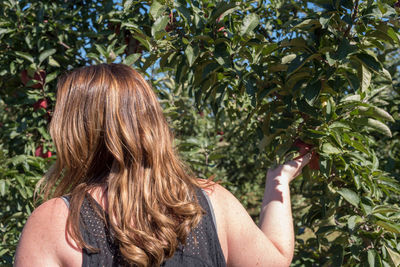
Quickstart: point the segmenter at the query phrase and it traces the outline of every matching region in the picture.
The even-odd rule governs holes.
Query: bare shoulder
[[[228,266],[285,266],[284,260],[271,242],[254,222],[238,199],[230,192],[222,186],[216,183],[210,182],[205,190],[209,196],[213,206],[216,215],[218,234],[225,257]]]
[[[15,258],[15,266],[60,266],[65,265],[64,258],[67,258],[71,253],[74,254],[73,244],[66,239],[66,223],[68,215],[68,208],[65,203],[61,198],[54,198],[43,203],[32,212],[25,225],[20,238]],[[75,249],[78,254],[79,250]]]
[[[218,183],[211,180],[202,179],[198,179],[199,183],[203,186],[203,190],[207,193],[209,197],[216,198],[222,198],[227,195],[233,196],[230,192],[221,185]]]
[[[215,204],[216,205],[221,207],[220,211],[224,213],[223,215],[228,216],[226,215],[229,215],[224,212],[231,211],[231,208],[238,209],[244,209],[243,207],[237,198],[228,190],[223,186],[218,183],[212,181],[201,179],[199,179],[200,183],[206,186],[202,189],[207,193],[211,200],[213,205]]]

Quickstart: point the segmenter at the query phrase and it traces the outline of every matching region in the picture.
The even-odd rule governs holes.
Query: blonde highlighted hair
[[[82,67],[66,74],[58,80],[56,105],[50,125],[50,132],[56,148],[57,160],[39,184],[40,192],[45,199],[70,194],[70,211],[67,221],[67,231],[80,248],[96,249],[85,244],[79,229],[80,215],[79,211],[86,193],[95,188],[101,187],[106,189],[108,204],[106,211],[110,219],[109,224],[115,234],[122,255],[129,264],[137,266],[157,266],[173,255],[179,243],[184,243],[189,233],[200,221],[203,211],[196,198],[195,190],[202,185],[189,174],[173,149],[173,138],[154,92],[142,76],[132,68],[121,64],[102,64],[98,65]]]

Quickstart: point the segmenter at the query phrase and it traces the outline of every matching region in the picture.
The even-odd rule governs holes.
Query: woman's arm
[[[291,209],[291,204],[289,183],[300,174],[301,170],[311,159],[311,154],[308,154],[294,161],[291,161],[272,170],[268,171],[262,206],[259,226],[262,231],[271,241],[279,251],[288,261],[290,263],[293,257],[294,247],[294,240],[293,223]]]
[[[229,191],[218,185],[214,185],[214,190],[210,195],[216,215],[218,233],[228,266],[238,266],[242,267],[251,266],[289,266],[293,257],[294,243],[294,238],[290,199],[289,182],[295,178],[300,172],[303,167],[309,162],[310,156],[306,155],[296,160],[291,161],[272,170],[268,171],[263,203],[261,212],[260,227],[257,227],[242,205]]]

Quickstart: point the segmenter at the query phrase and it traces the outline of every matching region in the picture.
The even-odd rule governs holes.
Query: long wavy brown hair
[[[110,219],[108,223],[115,234],[122,255],[129,264],[139,266],[157,266],[173,255],[179,243],[184,243],[189,233],[200,221],[203,211],[197,200],[195,190],[205,186],[197,181],[179,159],[173,148],[173,138],[155,94],[142,75],[130,67],[120,64],[102,64],[80,68],[65,74],[59,79],[57,87],[57,99],[53,116],[50,125],[50,132],[56,148],[57,160],[39,184],[38,191],[46,199],[68,194],[70,198],[70,210],[67,221],[67,232],[80,248],[96,250],[85,243],[79,229],[80,209],[86,194],[96,187],[105,188],[108,205],[106,211]]]

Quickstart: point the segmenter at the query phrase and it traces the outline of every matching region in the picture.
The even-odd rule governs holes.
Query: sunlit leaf
[[[353,191],[347,188],[342,188],[337,191],[346,201],[355,206],[359,206],[358,205],[360,201],[359,196]]]
[[[252,13],[248,15],[243,19],[243,23],[240,29],[240,35],[243,36],[248,34],[254,30],[257,26],[259,23],[259,16],[256,14]]]

